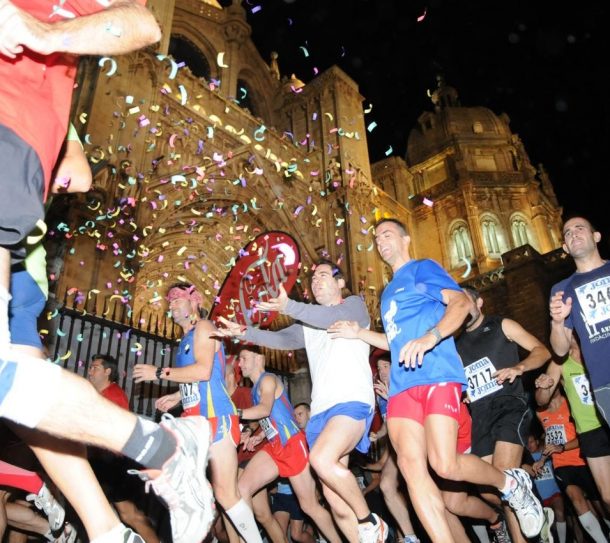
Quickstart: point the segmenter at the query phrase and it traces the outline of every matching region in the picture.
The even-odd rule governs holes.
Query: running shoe
[[[512,541],[508,532],[507,526],[505,521],[502,517],[495,527],[490,526],[491,539],[492,543],[511,543]]]
[[[376,523],[368,522],[358,525],[359,539],[359,543],[384,543],[388,536],[388,526],[377,514],[373,513]]]
[[[63,529],[61,533],[58,537],[54,539],[54,543],[75,543],[77,538],[78,534],[75,528],[68,522],[66,522]]]
[[[506,469],[504,473],[514,479],[517,484],[503,498],[507,501],[509,505],[513,510],[519,522],[523,534],[528,538],[537,536],[541,532],[545,517],[541,503],[536,497],[532,491],[532,481],[529,475],[522,468]]]
[[[213,522],[215,509],[213,494],[210,484],[206,478],[206,469],[210,444],[210,430],[208,421],[204,417],[192,416],[176,419],[167,413],[162,416],[161,426],[173,435],[177,442],[177,451],[165,464],[161,470],[149,469],[140,471],[136,470],[128,470],[132,474],[137,474],[145,483],[147,493],[151,487],[166,505],[170,514],[173,543],[193,543],[202,541],[209,531]]]
[[[419,538],[415,535],[408,535],[403,538],[403,543],[420,543],[420,542]]]
[[[61,528],[63,524],[65,516],[65,512],[63,508],[52,495],[45,483],[44,483],[37,494],[28,494],[25,499],[30,502],[33,502],[36,507],[44,512],[48,519],[51,530],[55,531]]]
[[[544,507],[544,521],[542,529],[540,533],[539,538],[540,543],[554,543],[554,539],[552,533],[552,526],[555,518],[553,509],[548,507]]]

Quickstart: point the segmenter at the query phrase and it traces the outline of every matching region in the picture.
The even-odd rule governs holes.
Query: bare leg
[[[399,479],[400,475],[396,461],[395,451],[391,450],[381,472],[380,488],[387,507],[397,524],[402,536],[414,534],[414,529],[410,517],[405,495],[400,490],[400,483]]]
[[[341,539],[335,528],[332,518],[329,512],[318,502],[316,494],[316,484],[311,473],[308,465],[299,475],[290,478],[291,485],[302,509],[304,513],[310,517],[329,543],[340,543]]]
[[[122,522],[132,528],[148,543],[161,543],[149,520],[143,512],[132,502],[128,500],[125,500],[120,502],[115,502],[114,504]]]
[[[355,448],[363,433],[365,425],[364,421],[358,421],[346,416],[335,416],[329,420],[324,429],[318,437],[310,452],[310,464],[322,482],[325,496],[332,510],[336,522],[348,539],[353,537],[358,528],[358,520],[368,517],[370,510],[354,476],[348,468],[348,455]],[[353,522],[353,528],[348,525]]]
[[[610,456],[605,456],[601,457],[589,458],[586,459],[607,511],[610,512]]]
[[[348,542],[352,543],[359,541],[358,528],[358,520],[353,511],[344,500],[329,487],[322,483],[323,494],[331,509],[333,517],[339,528],[343,533]],[[345,462],[347,466],[347,457]]]
[[[428,470],[426,434],[424,426],[413,420],[404,418],[391,418],[387,421],[389,434],[397,456],[397,464],[407,483],[410,497],[419,519],[433,542],[444,543],[452,543],[454,540],[445,515],[445,506],[440,492]],[[443,436],[448,448],[452,448],[455,455],[455,445],[457,437],[457,422],[454,421],[453,428],[449,427]]]
[[[520,467],[523,453],[523,446],[502,441],[498,441],[495,446],[493,455],[493,459],[484,458],[487,462],[491,461],[494,466],[501,470]],[[503,508],[510,535],[514,543],[527,543],[523,535],[517,519],[509,506],[504,505]]]
[[[277,466],[269,454],[265,451],[261,450],[256,453],[250,460],[238,479],[238,485],[239,493],[242,497],[253,509],[256,518],[264,527],[270,539],[275,543],[283,543],[287,541],[286,536],[286,532],[278,523],[271,511],[265,486],[277,478],[279,474]]]

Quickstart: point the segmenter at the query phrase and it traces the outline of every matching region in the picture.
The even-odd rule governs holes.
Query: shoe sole
[[[507,470],[507,473],[515,479],[519,485],[525,486],[529,495],[533,498],[534,503],[538,504],[540,514],[538,515],[539,523],[536,529],[529,533],[525,531],[524,527],[515,513],[515,515],[519,521],[519,524],[524,535],[528,538],[534,537],[540,534],[544,523],[544,511],[541,504],[532,491],[532,482],[530,476],[523,470],[519,468],[514,468],[516,469]]]
[[[206,477],[206,472],[210,442],[210,427],[208,421],[202,417],[188,417],[181,420],[185,427],[184,431],[176,430],[172,419],[165,419],[160,423],[175,436],[179,433],[179,445],[184,451],[186,438],[184,434],[189,434],[193,441],[201,445],[196,447],[195,468],[195,478],[189,482],[190,492],[202,510],[201,524],[204,531],[199,540],[203,540],[209,532],[213,522],[215,506],[212,488]],[[183,543],[193,543],[188,540]]]
[[[552,527],[555,517],[553,509],[547,507],[543,508],[545,519],[541,532],[540,537],[541,541],[545,543],[554,543],[554,539],[552,533]],[[544,539],[543,531],[547,528],[546,539]]]

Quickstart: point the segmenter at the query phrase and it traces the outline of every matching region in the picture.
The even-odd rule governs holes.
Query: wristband
[[[436,325],[427,330],[427,333],[431,333],[435,336],[436,340],[436,344],[440,343],[443,339],[443,337],[440,332]]]
[[[157,379],[160,380],[163,378],[163,374],[165,369],[166,368],[160,367],[156,369],[156,373],[155,374]]]

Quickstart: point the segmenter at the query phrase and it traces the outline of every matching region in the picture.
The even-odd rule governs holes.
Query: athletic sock
[[[567,535],[567,525],[566,521],[560,522],[555,521],[555,525],[559,539],[559,543],[566,543]]]
[[[499,489],[500,492],[503,497],[506,498],[510,495],[517,486],[517,482],[515,478],[507,474],[505,476],[505,483],[503,487]]]
[[[165,430],[160,425],[139,416],[137,423],[132,433],[121,451],[122,454],[136,461],[149,468],[157,469],[161,469],[167,460],[172,457],[176,451],[177,441],[171,433]]]
[[[376,521],[375,517],[371,511],[368,516],[363,518],[364,519],[358,519],[358,523],[361,524],[363,524],[369,522],[376,526],[377,522],[377,519]]]
[[[242,498],[235,505],[225,511],[227,515],[244,541],[251,543],[263,543],[254,517],[252,510]]]
[[[125,524],[119,523],[113,528],[109,531],[101,535],[90,541],[90,543],[115,543],[124,539],[122,536],[123,531],[126,529]]]
[[[578,516],[579,521],[588,534],[593,538],[596,543],[607,543],[607,540],[601,528],[601,526],[598,520],[592,512],[588,510],[588,512]]]

